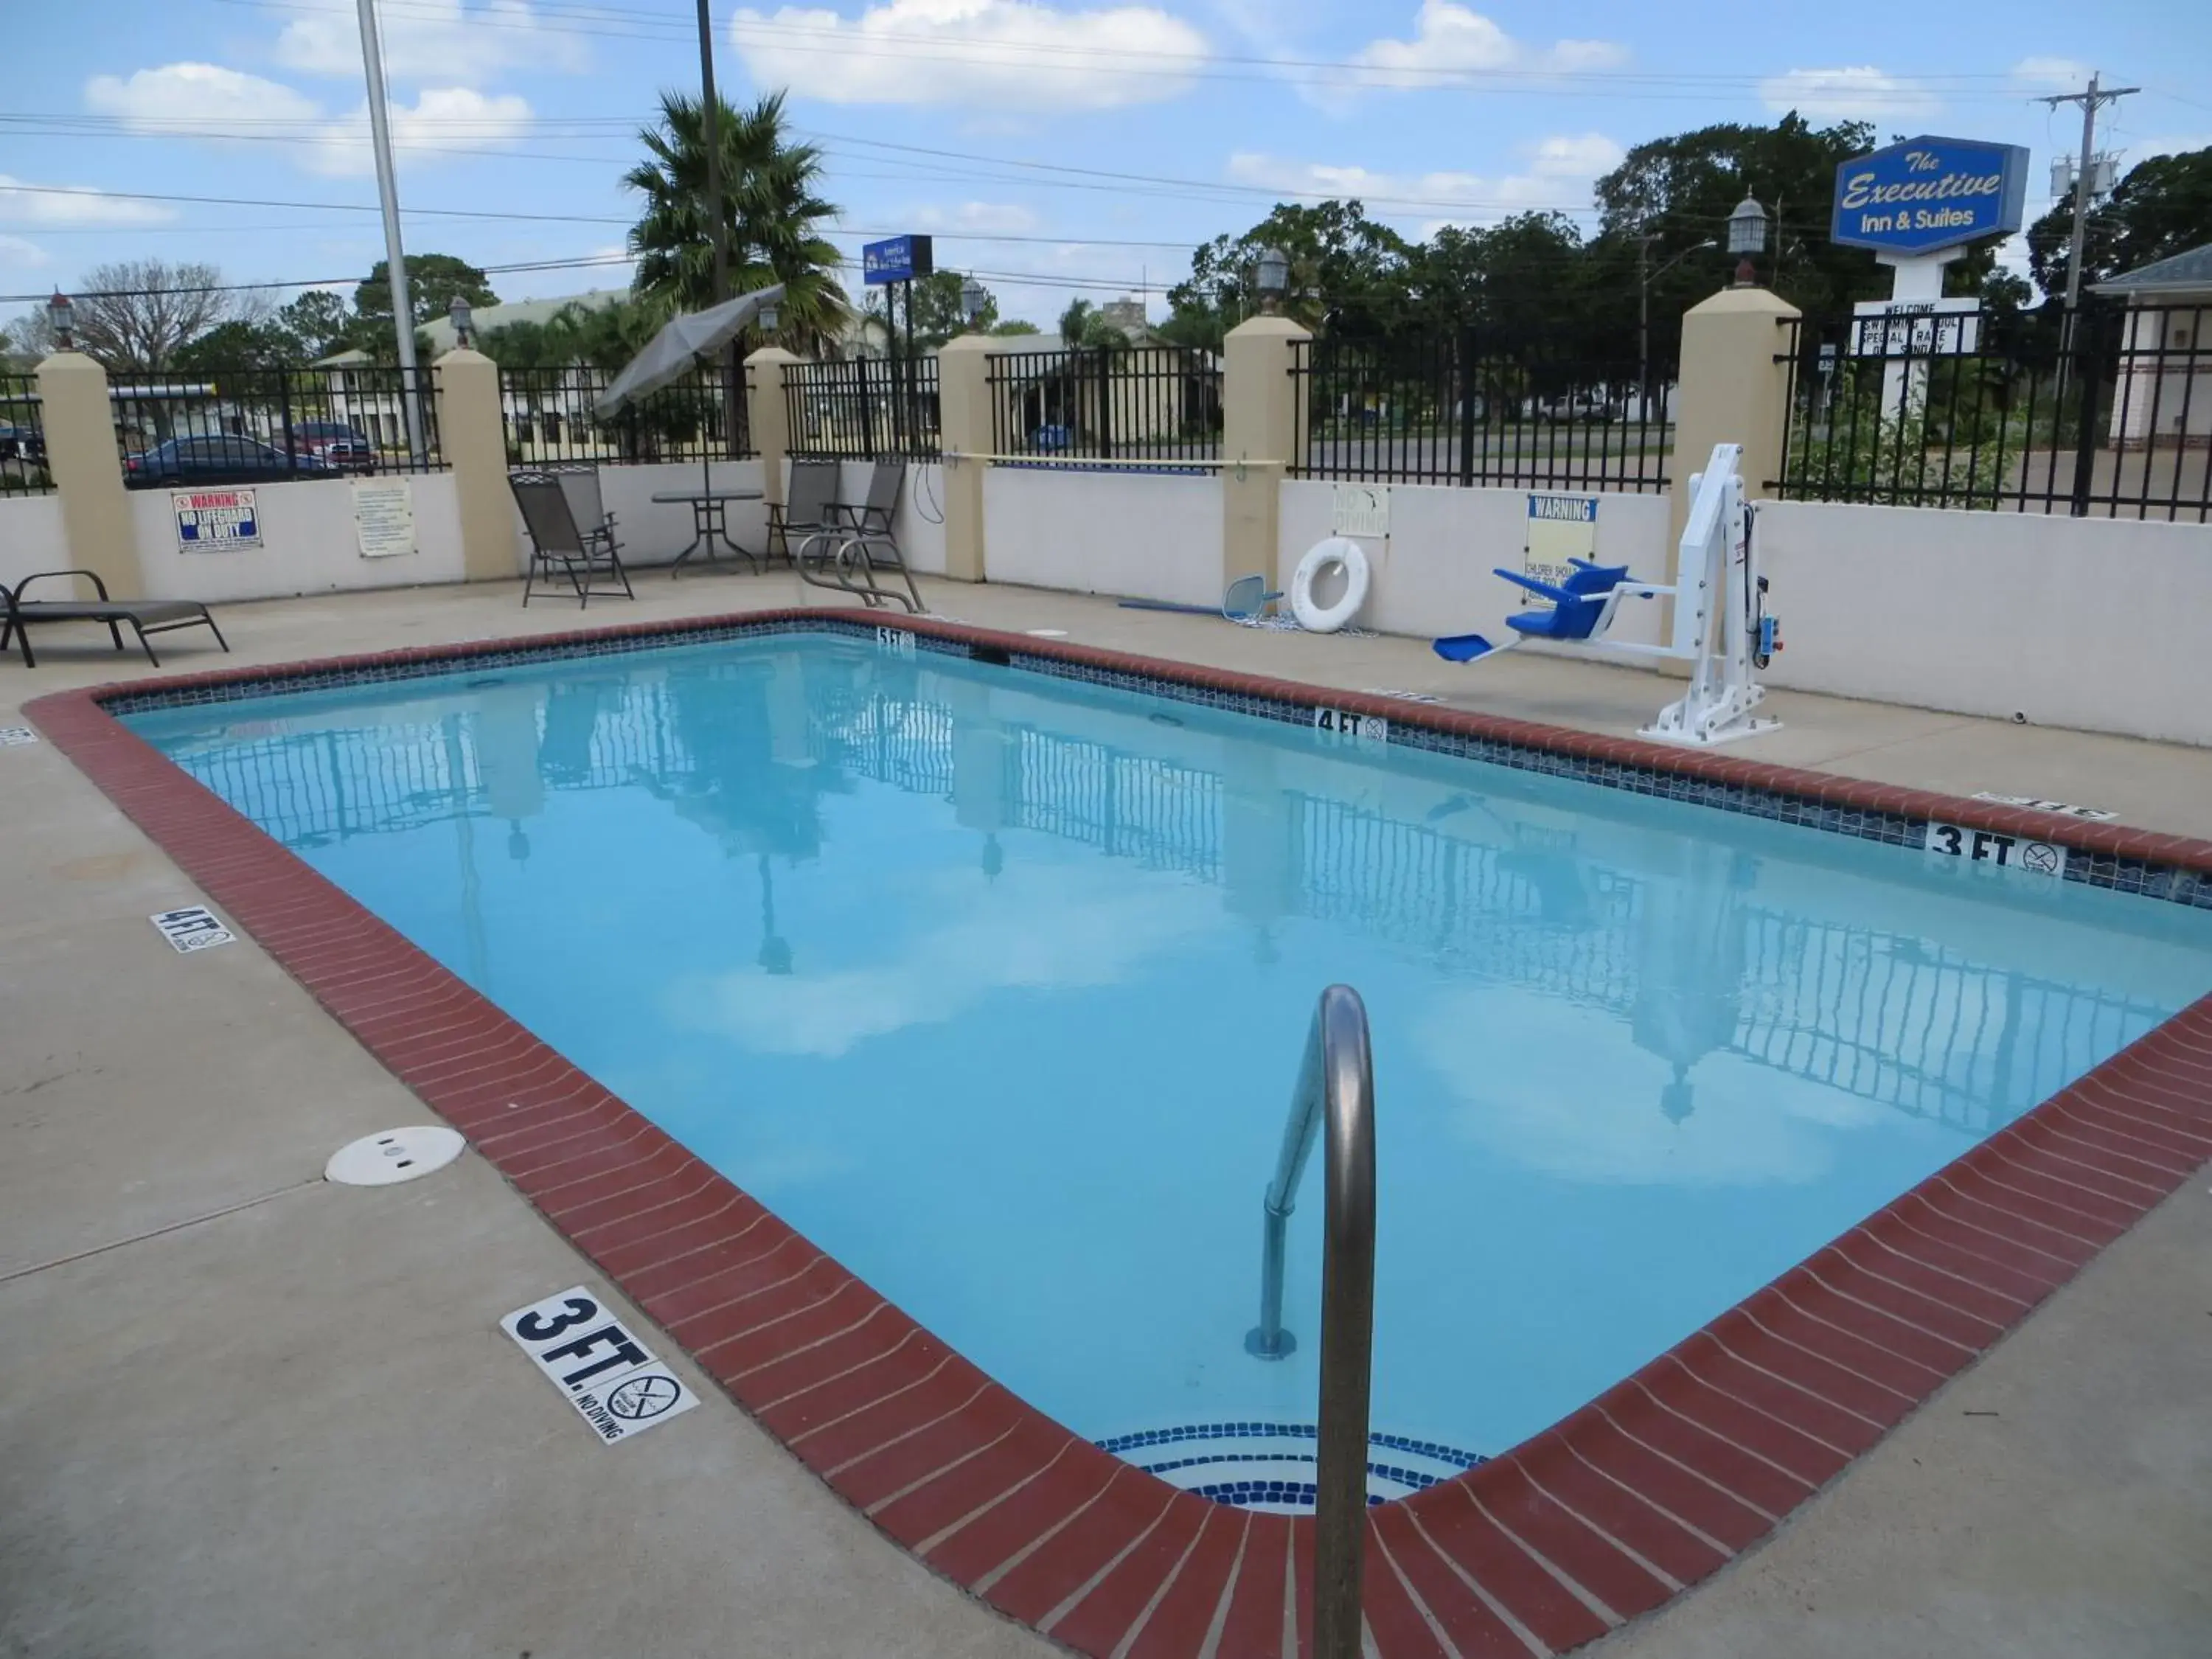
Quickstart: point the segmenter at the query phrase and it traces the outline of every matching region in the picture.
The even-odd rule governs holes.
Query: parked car
[[[125,487],[137,488],[197,484],[247,483],[334,477],[338,470],[318,456],[304,453],[289,454],[241,434],[221,434],[173,439],[125,458]]]
[[[290,427],[291,447],[295,453],[313,456],[341,471],[374,471],[376,465],[375,450],[370,440],[360,428],[346,422],[301,421]]]
[[[46,459],[42,433],[36,428],[0,420],[0,459],[15,459],[36,465],[43,465]]]

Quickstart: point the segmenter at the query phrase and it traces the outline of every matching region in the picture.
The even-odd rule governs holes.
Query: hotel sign
[[[2023,222],[2028,153],[2023,147],[1922,136],[1838,165],[1837,171],[1832,226],[1832,241],[1901,256],[1918,256],[2017,231]]]

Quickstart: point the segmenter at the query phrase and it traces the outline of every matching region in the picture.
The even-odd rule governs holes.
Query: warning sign
[[[1528,520],[1523,573],[1532,580],[1561,587],[1573,573],[1571,559],[1595,560],[1598,501],[1595,496],[1530,493],[1528,498]],[[1522,589],[1522,605],[1550,605],[1551,600]]]
[[[580,1285],[509,1314],[500,1323],[605,1443],[613,1443],[680,1414],[697,1405],[697,1396],[605,1306],[599,1294]]]
[[[171,499],[179,551],[186,552],[225,550],[263,545],[256,492],[252,488],[171,492]]]

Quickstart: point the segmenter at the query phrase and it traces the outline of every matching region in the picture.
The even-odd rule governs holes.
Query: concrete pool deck
[[[426,1114],[250,941],[178,970],[143,917],[192,896],[182,876],[49,746],[0,753],[12,831],[0,861],[0,1025],[10,1059],[0,1241],[0,1312],[18,1335],[0,1370],[10,1458],[0,1628],[21,1652],[600,1652],[952,1653],[1050,1650],[931,1577],[852,1513],[720,1397],[635,1448],[597,1448],[491,1328],[499,1314],[595,1274],[477,1160],[414,1187],[354,1193],[315,1180],[327,1152],[350,1137]],[[1667,1609],[1607,1639],[1628,1654],[2201,1653],[2212,1615],[2212,1204],[2200,1176],[1754,1553]],[[1789,729],[1741,754],[1963,794],[1986,788],[2106,806],[2144,829],[2212,836],[2212,754],[1823,699],[1778,696]],[[1447,692],[1461,705],[1604,732],[1632,731],[1665,696],[1659,680],[1579,665],[1509,660],[1479,679],[1404,640],[1326,640],[1265,634],[1060,595],[936,585],[932,601],[963,620],[1333,685]],[[572,607],[520,609],[505,585],[227,607],[235,657],[179,650],[174,672],[576,627]],[[587,626],[822,600],[784,578],[647,578],[639,602],[592,611]],[[11,666],[0,703],[151,670],[46,632],[37,672]]]

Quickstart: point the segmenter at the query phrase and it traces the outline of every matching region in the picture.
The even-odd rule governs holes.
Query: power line
[[[1563,85],[1591,84],[1615,97],[1708,98],[1720,88],[1758,89],[1772,76],[1530,67],[1485,69],[1386,67],[1361,60],[1297,58],[1034,40],[1017,44],[860,33],[848,26],[822,27],[749,18],[730,24],[733,39],[820,43],[785,45],[781,50],[829,55],[975,64],[1004,70],[1018,58],[1024,70],[1077,70],[1091,63],[1150,64],[1187,78],[1280,82],[1296,85],[1342,85],[1354,88],[1550,93]],[[689,39],[690,21],[672,12],[626,7],[539,4],[527,15],[477,15],[456,24],[451,11],[398,0],[383,0],[386,15],[449,27],[614,39]],[[1933,92],[1954,98],[2008,99],[2008,72],[1956,72],[1936,76],[1893,77],[1886,88],[1853,88],[1856,95],[1869,102],[1912,105]],[[268,11],[343,15],[343,8],[295,0],[222,0]]]

